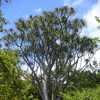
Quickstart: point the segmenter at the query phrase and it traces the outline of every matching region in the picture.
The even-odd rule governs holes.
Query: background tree
[[[18,72],[17,63],[18,59],[15,53],[10,51],[2,50],[0,50],[0,97],[2,97],[9,98],[9,94],[10,95],[18,91],[11,91],[14,90],[10,88],[14,88],[15,81],[18,81],[16,80],[18,77]]]
[[[11,0],[0,0],[0,32],[4,31],[3,30],[3,27],[7,22],[3,15],[1,7],[4,3],[7,3]]]
[[[31,69],[32,79],[33,85],[37,85],[42,100],[56,100],[57,96],[58,96],[60,91],[64,91],[64,87],[66,86],[67,87],[70,82],[70,78],[75,72],[79,67],[81,72],[87,68],[91,68],[90,61],[93,56],[97,46],[95,40],[85,36],[81,37],[80,34],[82,30],[82,29],[85,25],[85,22],[81,19],[76,18],[74,17],[75,13],[74,9],[70,7],[65,6],[61,8],[56,8],[54,11],[50,12],[45,12],[40,16],[30,16],[28,20],[19,19],[17,23],[16,22],[16,27],[15,29],[11,29],[7,31],[7,35],[3,38],[5,41],[6,46],[10,47],[11,45],[11,49],[13,47],[19,51],[19,54],[22,59],[26,62],[27,66]],[[79,66],[79,61],[84,61],[84,65]]]
[[[34,99],[37,98],[38,98],[37,92],[38,92],[37,88],[36,86],[32,86],[31,74],[30,76],[30,74],[23,71],[22,71],[18,65],[19,65],[19,62],[17,54],[15,51],[0,50],[0,99],[3,100],[23,100],[21,99],[26,100],[30,100],[34,98]]]

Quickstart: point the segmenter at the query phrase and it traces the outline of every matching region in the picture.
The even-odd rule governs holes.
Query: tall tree
[[[16,24],[16,28],[15,29],[11,29],[7,31],[7,35],[3,38],[5,40],[6,46],[10,47],[10,46],[18,49],[19,51],[20,57],[26,62],[27,66],[31,69],[33,79],[33,84],[34,84],[38,85],[39,93],[42,99],[43,100],[56,100],[57,96],[59,93],[59,91],[63,91],[64,86],[68,86],[71,74],[72,76],[78,67],[82,70],[81,71],[89,67],[90,67],[90,60],[94,53],[97,46],[95,40],[85,36],[83,37],[80,36],[82,29],[85,25],[85,22],[81,19],[76,18],[74,17],[75,13],[74,9],[70,7],[65,6],[61,8],[56,8],[54,11],[50,12],[45,12],[40,16],[30,16],[30,18],[26,20],[21,19],[20,18]],[[78,64],[82,59],[85,61],[84,65],[79,66],[79,64]],[[83,58],[87,55],[87,59]]]

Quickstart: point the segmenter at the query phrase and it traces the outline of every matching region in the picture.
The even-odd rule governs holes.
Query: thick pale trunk
[[[52,88],[51,96],[51,100],[55,100],[55,95],[54,91],[55,87],[52,85],[51,89]]]
[[[54,94],[52,92],[52,99],[50,100],[54,100]]]
[[[42,91],[43,92],[42,99],[45,100],[49,100],[48,95],[47,86],[47,82],[46,84],[47,80],[47,76],[45,74],[44,76],[43,84]]]

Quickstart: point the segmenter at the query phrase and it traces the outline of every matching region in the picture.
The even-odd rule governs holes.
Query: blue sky
[[[34,15],[38,14],[39,13],[43,10],[51,10],[56,7],[60,7],[63,6],[63,1],[61,0],[12,0],[12,2],[8,5],[6,5],[2,7],[3,9],[3,11],[6,17],[11,20],[15,20],[21,17],[25,17],[31,14]]]
[[[100,0],[11,0],[11,3],[3,5],[2,8],[4,15],[8,20],[10,24],[9,23],[8,28],[13,26],[14,25],[13,23],[17,21],[20,18],[26,18],[30,15],[36,16],[34,15],[41,14],[43,10],[44,11],[52,10],[57,7],[61,7],[65,5],[72,6],[74,9],[75,7],[77,17],[79,17],[84,18],[87,22],[87,34],[85,35],[94,36],[92,37],[96,36],[100,36],[99,32],[97,31],[97,27],[98,25],[95,19],[95,16],[99,16],[100,18],[100,14],[98,13],[100,8]],[[96,31],[96,35],[95,33]]]
[[[4,5],[3,4],[2,9],[5,15],[8,19],[8,20],[12,21],[16,21],[18,18],[23,17],[25,18],[26,17],[31,14],[34,15],[38,14],[45,10],[45,11],[52,10],[57,7],[62,7],[64,5],[70,5],[74,7],[75,8],[78,15],[78,16],[82,16],[81,17],[85,15],[91,8],[96,2],[96,0],[12,0],[12,2],[8,5]]]

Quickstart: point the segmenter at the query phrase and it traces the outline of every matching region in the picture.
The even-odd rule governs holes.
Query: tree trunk
[[[51,100],[55,100],[54,97],[54,93],[52,91],[52,96]]]
[[[48,76],[44,75],[44,79],[42,85],[43,83],[42,91],[43,95],[42,96],[42,100],[49,100],[47,88],[47,77]]]

